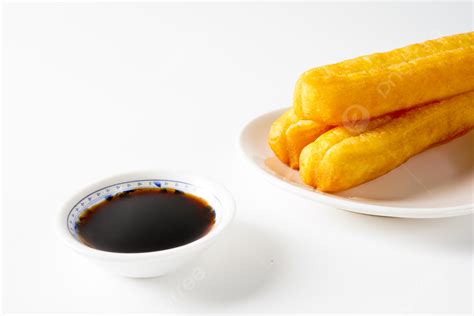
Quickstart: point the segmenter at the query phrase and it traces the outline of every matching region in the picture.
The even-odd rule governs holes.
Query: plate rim
[[[251,119],[243,125],[239,132],[238,143],[238,151],[243,160],[259,173],[261,173],[267,181],[280,188],[313,201],[342,210],[368,215],[403,218],[440,218],[470,215],[474,213],[473,203],[447,207],[399,207],[379,205],[357,201],[348,198],[336,196],[329,193],[320,192],[315,189],[309,190],[301,188],[290,182],[284,180],[259,166],[250,158],[245,149],[244,138],[245,133],[251,129],[252,125],[256,124],[258,120],[262,119],[266,116],[280,115],[289,107],[285,107],[263,113],[256,116]]]

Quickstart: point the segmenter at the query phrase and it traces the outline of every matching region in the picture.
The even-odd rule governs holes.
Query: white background
[[[470,312],[472,307],[472,216],[432,220],[407,220],[358,215],[326,207],[279,190],[259,178],[236,154],[236,139],[243,124],[258,114],[291,104],[293,86],[299,74],[308,68],[450,34],[472,30],[472,5],[432,3],[418,4],[175,4],[91,4],[7,4],[3,13],[3,197],[3,303],[6,312],[263,312],[290,311],[323,312]],[[168,276],[143,280],[126,279],[108,274],[67,249],[55,237],[53,223],[62,202],[79,188],[101,178],[126,171],[152,168],[177,168],[191,170],[222,182],[232,191],[238,206],[236,219],[229,231],[194,264]]]

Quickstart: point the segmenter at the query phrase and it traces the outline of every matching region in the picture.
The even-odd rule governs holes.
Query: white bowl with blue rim
[[[124,276],[142,278],[159,276],[175,270],[190,262],[194,259],[215,240],[230,223],[235,215],[235,204],[230,194],[222,185],[193,174],[169,171],[146,171],[128,173],[108,178],[93,184],[79,191],[66,202],[60,212],[57,223],[59,234],[66,244],[78,253],[85,256],[109,271]],[[158,251],[139,253],[121,253],[104,251],[89,247],[82,242],[78,236],[77,226],[79,217],[89,208],[118,193],[139,188],[157,188],[155,187],[177,189],[184,192],[189,193],[204,199],[215,210],[215,223],[208,233],[195,241],[178,247]]]

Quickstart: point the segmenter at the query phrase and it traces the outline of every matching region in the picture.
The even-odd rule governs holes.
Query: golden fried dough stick
[[[301,150],[308,144],[312,142],[320,135],[329,129],[327,125],[322,123],[310,120],[300,120],[295,114],[292,108],[288,110],[272,124],[269,134],[268,141],[271,148],[280,161],[290,166],[291,168],[298,169],[299,165],[299,158]]]
[[[274,121],[270,129],[268,137],[268,143],[272,150],[275,154],[279,160],[286,164],[289,164],[289,159],[286,142],[286,131],[290,125],[298,121],[299,119],[294,112],[295,111],[291,108],[284,113],[284,114]]]
[[[403,163],[416,154],[438,143],[451,139],[468,131],[474,127],[474,90],[457,96],[407,111],[385,124],[356,136],[344,138],[340,141],[330,141],[328,148],[323,144],[317,144],[328,140],[323,135],[304,149],[302,153],[300,169],[304,181],[309,180],[309,185],[316,185],[319,190],[327,192],[334,192],[344,190],[378,177],[390,171]],[[312,146],[323,149],[324,153],[319,156],[313,151]],[[317,162],[312,162],[308,155],[316,154]]]
[[[345,121],[352,120],[352,109],[364,111],[357,113],[355,119],[361,119],[380,116],[387,113],[442,99],[474,89],[474,31],[445,37],[418,44],[411,45],[388,52],[369,55],[313,69],[303,73],[297,82],[294,95],[294,105],[295,113],[303,119],[316,119],[331,125],[341,125]]]

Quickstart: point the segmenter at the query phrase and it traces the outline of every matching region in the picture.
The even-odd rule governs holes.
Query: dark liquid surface
[[[215,213],[205,200],[190,194],[171,189],[146,188],[120,193],[91,207],[81,215],[78,224],[78,230],[79,238],[90,247],[111,252],[128,253],[148,252],[174,248],[195,241],[209,232],[215,221]]]

